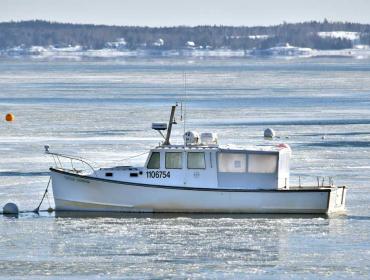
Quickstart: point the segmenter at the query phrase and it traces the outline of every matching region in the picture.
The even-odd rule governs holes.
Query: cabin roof
[[[190,145],[186,146],[182,145],[167,145],[165,146],[161,145],[163,146],[158,146],[151,150],[175,150],[180,151],[178,150],[191,151],[205,151],[209,150],[213,151],[217,150],[218,151],[224,151],[233,152],[231,151],[240,152],[279,152],[283,150],[287,150],[289,149],[285,147],[273,146],[272,145],[266,146],[246,146],[224,145],[226,146],[210,145],[206,146],[200,145]]]

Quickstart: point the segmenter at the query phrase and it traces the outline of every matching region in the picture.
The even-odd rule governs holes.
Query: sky
[[[59,22],[116,25],[163,26],[169,26],[186,25],[190,26],[201,25],[233,25],[240,26],[271,25],[286,22],[299,22],[313,20],[346,21],[362,23],[370,23],[370,0],[237,0],[125,0],[0,0],[0,22],[7,21],[15,21],[39,19]]]

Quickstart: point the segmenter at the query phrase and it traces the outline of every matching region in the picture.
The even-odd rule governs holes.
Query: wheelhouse
[[[197,187],[232,188],[239,187],[237,188],[256,189],[254,188],[266,189],[289,188],[289,169],[290,149],[286,147],[273,150],[273,149],[240,150],[236,149],[225,149],[217,147],[198,147],[168,146],[166,147],[159,147],[152,149],[148,156],[145,166],[146,172],[148,179],[162,179],[163,175],[171,185],[176,182],[180,185],[185,185]]]

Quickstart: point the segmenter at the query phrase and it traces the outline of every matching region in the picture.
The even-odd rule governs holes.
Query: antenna
[[[185,135],[186,129],[186,109],[187,91],[187,76],[185,70],[183,73],[183,87],[185,99],[182,100],[184,101],[180,104],[184,103],[181,107],[182,110],[183,108],[183,130]]]

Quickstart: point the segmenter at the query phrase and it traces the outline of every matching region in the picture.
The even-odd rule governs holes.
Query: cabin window
[[[277,155],[254,154],[253,154],[249,154],[248,157],[248,172],[253,173],[274,173],[276,172],[277,162]]]
[[[165,159],[165,165],[166,169],[181,169],[182,167],[182,153],[180,152],[166,152]]]
[[[219,153],[218,156],[218,168],[219,172],[226,172],[241,173],[246,172],[246,154],[242,153]]]
[[[187,157],[187,165],[188,169],[205,169],[205,156],[204,152],[188,152]]]
[[[159,169],[160,167],[160,153],[158,152],[153,152],[151,155],[151,156],[148,162],[147,167],[149,169]]]

